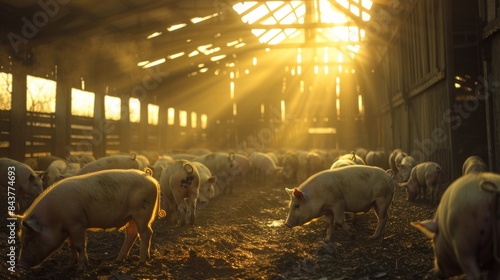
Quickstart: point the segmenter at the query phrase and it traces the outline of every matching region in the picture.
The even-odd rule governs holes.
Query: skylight
[[[300,28],[285,28],[287,24],[305,24],[306,6],[305,1],[244,1],[233,5],[233,9],[240,15],[243,22],[255,27],[251,32],[257,37],[261,43],[275,45],[284,42],[295,42],[300,38],[304,38],[304,29]],[[331,24],[331,27],[321,28],[316,28],[316,42],[346,42],[350,51],[357,51],[360,47],[356,44],[364,39],[364,30],[356,25],[356,21],[352,19],[359,18],[363,21],[367,21],[371,18],[369,12],[373,3],[369,0],[313,0],[313,5],[307,7],[314,10],[309,12],[312,16],[308,23],[312,23]],[[278,28],[280,24],[284,25],[283,28]],[[269,28],[265,27],[269,24]]]

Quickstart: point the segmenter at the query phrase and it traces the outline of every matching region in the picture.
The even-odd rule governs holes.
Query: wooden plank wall
[[[445,175],[445,182],[450,182],[452,178],[451,170],[452,166],[452,141],[448,123],[443,122],[443,117],[449,106],[448,83],[445,77],[446,62],[445,55],[445,17],[443,1],[422,0],[415,2],[399,22],[399,31],[388,46],[377,68],[379,72],[375,76],[379,98],[380,114],[380,126],[383,146],[388,150],[396,148],[401,148],[409,153],[421,162],[428,161],[434,161],[442,165]]]
[[[487,105],[488,135],[489,141],[488,148],[488,152],[490,156],[489,164],[493,172],[500,172],[500,96],[500,31],[500,2],[493,0],[481,0],[479,13],[483,23],[482,30],[482,39],[484,48],[483,53],[483,70],[486,83],[483,89],[489,98],[486,99]]]

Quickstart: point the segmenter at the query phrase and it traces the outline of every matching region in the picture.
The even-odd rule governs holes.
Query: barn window
[[[121,99],[118,97],[110,96],[106,95],[105,98],[105,118],[108,120],[116,120],[114,121],[120,120],[121,116]]]
[[[152,104],[148,104],[148,124],[151,125],[158,125],[159,107],[158,105]]]
[[[175,109],[173,108],[168,108],[167,119],[167,124],[170,125],[174,125],[175,123]]]
[[[195,112],[191,112],[191,127],[193,128],[197,128],[197,113]]]
[[[89,92],[73,88],[72,87],[71,98],[71,114],[77,116],[90,117],[94,117],[94,102],[95,96],[93,92]]]
[[[187,125],[187,111],[181,110],[179,112],[179,126],[184,127],[188,126]]]
[[[201,127],[202,129],[206,129],[207,127],[208,122],[208,118],[206,114],[201,114],[200,120],[201,122]]]
[[[11,108],[11,104],[12,84],[12,74],[8,73],[0,72],[0,110],[10,110]]]
[[[46,79],[27,75],[27,96],[26,107],[27,111],[36,112],[51,113],[55,112],[56,86],[56,82],[51,80]]]
[[[130,98],[129,101],[129,114],[130,122],[137,123],[139,123],[141,119],[140,115],[141,105],[139,99],[135,98]]]

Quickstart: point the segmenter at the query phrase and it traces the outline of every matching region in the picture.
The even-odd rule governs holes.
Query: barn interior
[[[0,156],[18,159],[47,155],[65,156],[72,153],[90,153],[97,157],[122,152],[152,150],[159,151],[205,148],[217,150],[268,149],[341,149],[349,151],[359,147],[390,150],[400,148],[410,152],[418,161],[439,161],[449,182],[458,176],[463,162],[469,155],[477,155],[487,160],[492,171],[500,172],[500,129],[498,88],[500,79],[500,35],[500,2],[493,0],[467,1],[325,0],[281,1],[269,0],[241,1],[219,0],[204,1],[144,0],[71,1],[65,0],[0,0]]]

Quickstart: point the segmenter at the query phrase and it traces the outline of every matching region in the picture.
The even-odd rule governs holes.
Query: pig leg
[[[145,263],[149,258],[150,260],[150,248],[152,237],[153,231],[152,229],[148,224],[144,229],[140,231],[139,235],[140,235],[141,242],[140,246],[140,258],[139,262],[141,263]]]
[[[387,198],[386,198],[381,198],[376,200],[373,207],[375,211],[378,221],[377,227],[374,233],[369,239],[375,239],[379,237],[384,228],[388,218],[387,212],[390,204],[390,200],[389,199],[389,203],[383,201],[387,200]]]
[[[477,261],[475,255],[465,254],[467,255],[458,254],[457,259],[458,262],[464,273],[467,277],[467,279],[482,279],[481,272],[477,263]]]
[[[78,229],[80,230],[75,230],[70,233],[69,240],[70,246],[72,250],[72,253],[69,264],[69,267],[73,267],[78,260],[77,270],[82,271],[84,270],[88,263],[88,258],[86,248],[86,233],[84,229]]]
[[[130,250],[138,235],[137,226],[135,222],[136,221],[130,220],[127,225],[125,229],[125,240],[120,251],[116,260],[117,262],[121,262],[128,257]]]
[[[345,207],[344,202],[338,202],[332,207],[332,211],[334,218],[334,220],[335,224],[341,226],[344,231],[352,238],[354,238],[354,230],[345,223],[345,213],[344,211]]]
[[[327,231],[325,240],[327,241],[331,241],[333,238],[333,236],[335,228],[334,221],[334,217],[332,213],[327,213],[329,214],[325,214],[325,215],[327,219]]]

